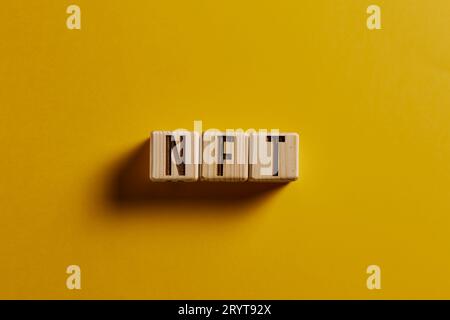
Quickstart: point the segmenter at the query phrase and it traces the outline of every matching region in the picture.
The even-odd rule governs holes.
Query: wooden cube
[[[196,181],[199,179],[200,147],[200,134],[192,131],[179,130],[175,131],[152,131],[150,139],[150,179],[153,181]]]
[[[277,133],[277,134],[257,132],[249,135],[250,144],[249,159],[249,180],[257,182],[262,181],[277,182],[292,181],[297,179],[299,175],[299,135],[296,133]]]
[[[216,130],[210,130],[203,133],[202,151],[201,179],[207,181],[248,181],[248,135],[242,131],[227,131],[223,132]]]

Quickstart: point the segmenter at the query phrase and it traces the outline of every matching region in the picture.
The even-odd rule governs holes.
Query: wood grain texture
[[[203,148],[202,155],[201,180],[210,181],[248,181],[248,135],[243,132],[232,132],[208,131],[203,134],[202,144]],[[220,157],[224,158],[225,153],[225,158],[221,165]],[[225,142],[222,141],[226,135]]]
[[[263,133],[252,133],[249,137],[250,148],[249,153],[250,158],[249,181],[262,182],[266,181],[275,182],[283,182],[296,180],[299,176],[299,135],[296,133],[279,133],[279,137]],[[261,153],[267,157],[261,157]]]
[[[152,131],[150,138],[150,179],[153,181],[182,181],[186,182],[197,181],[199,177],[200,141],[200,134],[192,131]],[[182,164],[176,162],[177,156],[182,160]]]

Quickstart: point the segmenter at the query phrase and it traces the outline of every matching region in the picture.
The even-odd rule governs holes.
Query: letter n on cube
[[[175,131],[152,131],[150,138],[150,180],[155,181],[196,181],[199,179],[200,145],[200,134],[196,132],[184,130],[177,130]]]

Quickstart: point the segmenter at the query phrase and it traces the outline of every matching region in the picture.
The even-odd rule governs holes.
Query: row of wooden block
[[[150,180],[155,181],[225,181],[229,182],[236,181],[258,181],[280,182],[297,180],[299,174],[299,137],[297,133],[290,132],[273,134],[268,132],[260,132],[246,133],[242,131],[207,131],[202,134],[193,131],[177,130],[175,131],[153,131],[150,136]]]

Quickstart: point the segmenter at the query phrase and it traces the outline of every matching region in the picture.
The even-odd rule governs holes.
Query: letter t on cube
[[[175,131],[152,131],[150,139],[150,179],[153,181],[197,181],[199,177],[200,147],[200,134],[196,132],[181,130]]]
[[[278,182],[292,181],[297,179],[299,175],[299,137],[297,133],[279,133],[273,134],[269,132],[259,132],[250,134],[250,167],[249,180],[257,182],[261,181]]]

